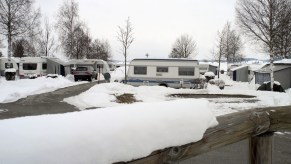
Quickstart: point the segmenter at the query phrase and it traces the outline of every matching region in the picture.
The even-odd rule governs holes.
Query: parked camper
[[[110,81],[110,69],[108,63],[106,61],[99,59],[80,59],[76,60],[72,60],[69,62],[72,69],[72,71],[79,66],[93,66],[94,70],[96,70],[97,73],[102,73],[105,79],[105,80]]]
[[[200,74],[204,75],[206,72],[213,72],[216,76],[217,74],[217,66],[211,64],[207,64],[206,63],[204,64],[200,64],[199,62],[199,66]]]
[[[16,71],[17,73],[19,69],[19,60],[20,62],[19,58],[11,58],[10,61],[11,62],[9,62],[7,57],[1,57],[0,60],[0,70],[1,76],[5,76],[5,73],[4,73],[6,69],[10,68],[14,68]]]
[[[47,74],[47,59],[42,57],[22,57],[24,58],[20,58],[19,69],[19,77],[22,78],[33,78],[37,77],[44,76]]]
[[[116,64],[112,62],[107,62],[109,66],[110,71],[114,71],[116,68]]]
[[[134,86],[147,85],[152,86],[156,85],[177,88],[195,88],[198,83],[200,74],[199,73],[199,64],[197,60],[175,59],[135,59],[131,61],[129,66],[128,73],[127,83]]]

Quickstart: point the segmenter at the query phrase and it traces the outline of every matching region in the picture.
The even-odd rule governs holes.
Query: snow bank
[[[200,140],[207,128],[212,127],[218,124],[210,109],[208,101],[204,100],[186,99],[188,100],[181,100],[153,103],[140,103],[124,106],[70,113],[66,114],[29,117],[20,118],[16,119],[2,120],[0,126],[1,135],[0,138],[0,161],[7,164],[12,163],[32,164],[45,163],[88,163],[101,163],[103,164],[121,161],[128,161],[149,155],[152,151],[172,146],[177,146]]]
[[[125,72],[125,66],[122,66],[117,68],[109,74],[111,74],[111,82],[122,82],[120,81],[124,80]],[[128,66],[127,69],[129,68]]]
[[[147,102],[156,102],[163,101],[167,100],[166,96],[173,93],[177,93],[178,89],[168,88],[160,86],[147,86],[133,87],[133,86],[120,83],[105,83],[103,84],[96,85],[84,92],[79,95],[67,98],[66,97],[63,101],[75,106],[82,110],[87,108],[98,107],[108,107],[122,105],[115,102],[116,98],[115,96],[118,96],[124,94],[124,93],[133,94],[138,101]]]
[[[59,88],[80,84],[81,83],[76,83],[65,78],[61,76],[58,76],[58,78],[53,78],[41,77],[34,79],[27,79],[12,81],[7,81],[3,78],[0,79],[0,85],[1,89],[0,96],[0,103],[5,103],[17,101],[17,100],[28,96],[31,95],[43,93],[53,91]]]

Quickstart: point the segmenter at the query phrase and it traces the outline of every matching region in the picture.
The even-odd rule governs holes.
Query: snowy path
[[[21,99],[15,102],[3,104],[0,104],[0,120],[3,119],[13,118],[18,117],[38,115],[49,114],[65,113],[68,112],[79,111],[78,109],[73,106],[62,101],[64,98],[72,96],[77,95],[87,90],[93,86],[97,84],[97,82],[93,82],[91,83],[87,83],[68,87],[56,90],[56,91],[40,94],[29,96],[26,98]]]

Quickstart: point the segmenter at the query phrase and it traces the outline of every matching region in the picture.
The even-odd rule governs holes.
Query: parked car
[[[91,82],[93,78],[94,79],[97,79],[97,73],[92,66],[79,66],[75,69],[74,74],[74,80],[77,81],[80,79],[85,80],[87,80]]]

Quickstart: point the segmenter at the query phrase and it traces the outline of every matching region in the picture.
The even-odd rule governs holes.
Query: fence
[[[187,159],[206,152],[223,147],[227,145],[241,141],[249,138],[249,164],[268,164],[272,163],[272,142],[273,132],[289,129],[291,129],[291,106],[287,106],[285,107],[279,107],[259,108],[259,109],[243,111],[217,117],[219,125],[206,131],[202,140],[197,142],[177,147],[165,148],[167,149],[155,151],[147,157],[127,162],[131,164],[138,164],[145,163],[150,164],[171,163]]]

